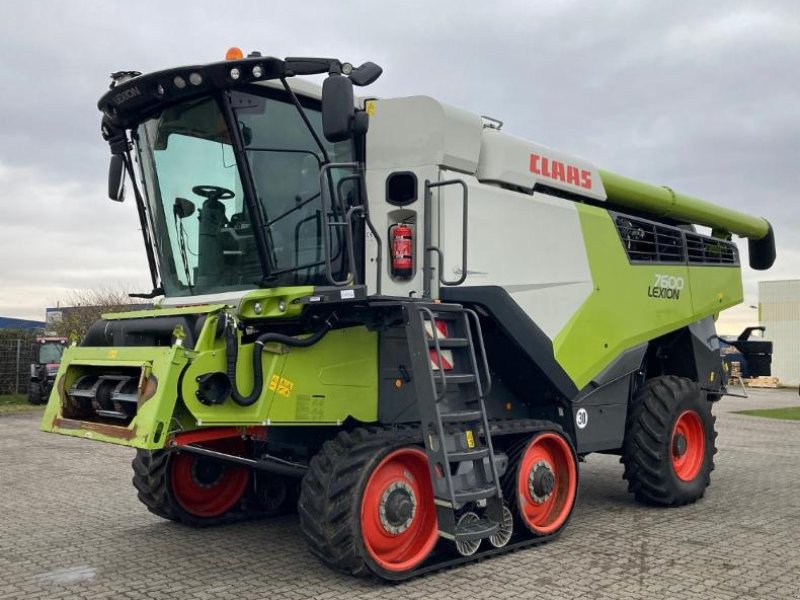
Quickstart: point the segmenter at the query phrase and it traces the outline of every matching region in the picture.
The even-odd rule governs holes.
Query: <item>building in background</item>
[[[761,324],[766,327],[765,337],[773,342],[772,375],[778,378],[781,385],[790,386],[800,386],[800,279],[795,280],[769,281],[759,282],[759,317]]]

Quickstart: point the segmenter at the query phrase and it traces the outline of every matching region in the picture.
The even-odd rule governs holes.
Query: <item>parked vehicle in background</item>
[[[35,405],[43,404],[47,401],[60,365],[62,353],[67,344],[67,337],[41,336],[36,338],[33,349],[30,370],[31,378],[28,393],[28,400],[30,404]]]

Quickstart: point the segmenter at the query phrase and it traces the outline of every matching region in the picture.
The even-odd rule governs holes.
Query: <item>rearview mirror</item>
[[[352,125],[355,112],[353,86],[351,81],[348,77],[337,74],[331,74],[324,80],[322,88],[322,118],[323,132],[326,139],[331,142],[339,142],[347,140],[352,135]]]
[[[112,154],[109,165],[108,182],[108,195],[110,199],[119,202],[124,201],[125,171],[125,166],[122,154]]]

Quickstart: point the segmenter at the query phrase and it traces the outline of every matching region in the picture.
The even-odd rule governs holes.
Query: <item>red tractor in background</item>
[[[28,400],[30,404],[37,405],[46,403],[48,398],[61,362],[61,356],[67,345],[67,337],[37,336],[32,349],[32,361],[30,367],[31,375],[28,392]]]

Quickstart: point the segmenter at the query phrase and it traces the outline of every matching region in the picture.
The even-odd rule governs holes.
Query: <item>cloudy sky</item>
[[[0,224],[0,315],[42,319],[45,306],[53,305],[71,289],[115,285],[146,292],[149,278],[133,203],[115,204],[105,198],[108,151],[100,136],[96,101],[107,87],[109,72],[125,69],[147,70],[219,60],[231,44],[279,57],[290,55],[334,56],[355,63],[371,60],[384,66],[385,74],[369,91],[380,96],[427,94],[463,108],[502,119],[507,131],[587,158],[605,168],[767,217],[776,227],[779,260],[770,272],[758,273],[745,268],[746,301],[724,318],[725,328],[736,329],[755,315],[758,279],[800,278],[800,167],[800,3],[744,1],[663,2],[625,1],[393,2],[209,2],[42,2],[30,0],[0,7],[0,115],[0,185],[3,215]]]

